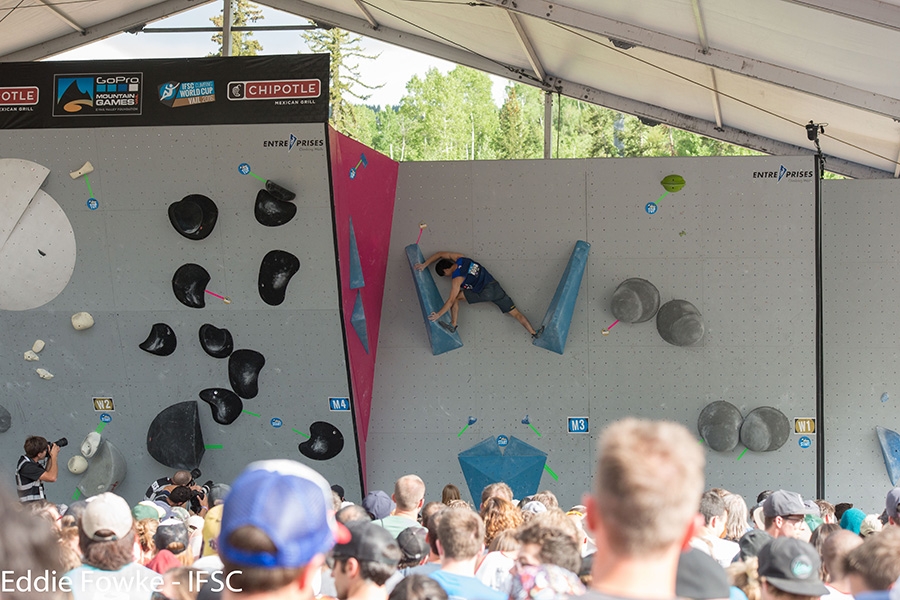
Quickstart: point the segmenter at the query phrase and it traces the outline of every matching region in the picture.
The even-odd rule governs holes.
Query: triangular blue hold
[[[445,304],[439,292],[429,269],[419,271],[415,269],[415,264],[425,262],[418,244],[411,244],[405,248],[409,264],[413,277],[426,330],[433,355],[437,355],[460,348],[463,344],[457,332],[451,332],[439,323],[449,326],[450,320],[449,310],[438,321],[433,322],[428,319],[428,315],[439,310]]]
[[[361,267],[361,262],[353,225],[352,216],[349,221],[350,255],[350,289],[357,289],[365,286],[364,278]]]
[[[366,319],[363,304],[361,298],[361,292],[357,291],[356,299],[351,317],[351,324],[364,347],[366,353],[369,353]]]
[[[876,426],[876,430],[881,447],[884,461],[891,483],[896,486],[900,480],[900,435],[895,431],[878,426]]]
[[[590,248],[590,244],[579,240],[576,244],[553,298],[541,324],[543,331],[540,337],[533,340],[533,344],[561,355],[563,354],[576,302],[587,261]]]
[[[503,450],[498,446],[496,438],[491,437],[458,454],[458,459],[471,495],[476,502],[480,499],[482,491],[488,484],[502,481],[511,487],[515,498],[523,498],[538,491],[546,460],[546,453],[510,435],[509,443]]]

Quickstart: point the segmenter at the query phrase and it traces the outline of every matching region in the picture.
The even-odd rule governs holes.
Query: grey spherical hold
[[[632,323],[638,323],[648,321],[657,313],[660,303],[660,296],[657,288],[647,280],[639,278],[631,278],[620,283],[613,294],[611,305],[612,314],[621,322]]]
[[[709,404],[702,410],[698,419],[698,430],[701,437],[712,450],[726,452],[733,450],[740,440],[740,431],[743,418],[739,409],[727,401],[716,401]]]
[[[749,413],[742,423],[740,434],[741,443],[751,450],[757,452],[765,452],[777,450],[787,442],[791,432],[791,427],[788,418],[778,409],[766,406],[755,409]]]
[[[705,333],[705,326],[701,315],[696,307],[688,301],[682,300],[673,300],[661,306],[657,314],[657,330],[664,341],[676,346],[689,346],[697,344],[703,337]]]
[[[11,415],[9,411],[4,407],[0,405],[0,433],[5,432],[10,428],[11,424]]]

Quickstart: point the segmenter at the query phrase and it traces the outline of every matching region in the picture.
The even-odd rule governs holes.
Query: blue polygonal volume
[[[405,248],[409,264],[415,285],[418,298],[429,341],[434,356],[460,348],[463,344],[457,332],[451,332],[438,323],[450,326],[450,318],[449,311],[438,320],[433,322],[428,319],[428,315],[439,310],[443,306],[444,302],[436,285],[430,270],[426,269],[419,271],[415,269],[415,264],[425,262],[418,244],[411,244]]]
[[[878,426],[876,426],[876,432],[879,440],[886,469],[892,484],[896,486],[900,480],[900,434],[892,430]]]
[[[351,316],[351,325],[359,338],[367,354],[369,353],[367,326],[364,308],[361,298],[361,293],[358,289],[353,310]]]
[[[581,283],[586,266],[590,248],[590,244],[584,241],[578,241],[575,246],[566,268],[541,324],[543,331],[539,338],[533,339],[533,344],[561,355],[563,354]]]
[[[359,255],[358,248],[353,225],[352,216],[349,220],[349,228],[350,250],[349,256],[350,264],[350,280],[349,285],[350,289],[358,289],[365,286],[364,278],[361,267],[361,260]]]
[[[508,436],[508,445],[502,448],[498,445],[496,437],[490,437],[470,448],[458,454],[458,459],[471,495],[473,499],[480,499],[482,490],[491,483],[504,482],[512,489],[514,498],[522,498],[535,494],[538,490],[548,454],[512,436]]]

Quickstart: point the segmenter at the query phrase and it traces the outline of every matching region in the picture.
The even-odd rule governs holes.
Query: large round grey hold
[[[698,430],[701,437],[712,450],[726,452],[733,450],[740,440],[740,431],[743,418],[739,409],[726,401],[717,401],[709,404],[702,410],[698,419]]]
[[[617,320],[628,323],[638,323],[648,321],[657,313],[660,303],[660,297],[658,289],[647,280],[639,278],[631,278],[620,283],[613,294],[611,305],[611,311]]]
[[[661,306],[657,314],[657,330],[664,341],[676,346],[690,346],[696,344],[703,338],[705,331],[705,325],[698,309],[692,304],[685,300],[673,300]]]
[[[11,424],[11,415],[9,411],[4,407],[0,405],[0,433],[5,432],[10,428]]]
[[[742,423],[740,434],[741,443],[751,450],[757,452],[765,452],[777,450],[787,442],[791,432],[790,422],[784,414],[778,409],[766,406],[755,409],[749,413]]]

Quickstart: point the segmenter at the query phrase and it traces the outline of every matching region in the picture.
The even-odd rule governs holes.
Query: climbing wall
[[[892,486],[875,430],[878,426],[900,432],[896,407],[900,397],[900,370],[898,366],[898,321],[896,317],[898,246],[896,235],[900,222],[895,209],[898,186],[896,181],[824,181],[823,198],[825,393],[826,493],[835,502],[850,502],[868,513],[882,513],[887,492]],[[893,456],[900,455],[895,444]]]
[[[203,61],[150,62],[139,67],[116,63],[112,72],[142,72],[143,117],[159,112],[179,126],[140,126],[139,115],[60,117],[58,128],[9,128],[0,137],[0,157],[38,164],[23,170],[0,159],[0,167],[14,170],[24,190],[41,167],[50,170],[39,189],[55,201],[65,219],[35,221],[30,225],[44,234],[48,221],[55,228],[48,236],[28,239],[1,256],[7,268],[48,263],[63,281],[57,294],[44,298],[56,280],[31,292],[28,279],[0,283],[20,303],[39,296],[31,306],[0,306],[0,376],[5,384],[0,404],[9,411],[11,426],[0,435],[7,485],[27,434],[68,438],[70,445],[60,453],[64,462],[74,455],[86,434],[96,430],[121,453],[128,474],[115,490],[136,503],[149,482],[172,472],[177,461],[202,470],[201,480],[229,481],[251,460],[286,456],[310,465],[353,497],[360,494],[359,456],[355,439],[340,308],[327,141],[327,58],[307,63],[297,58],[228,61],[225,76]],[[30,78],[42,91],[36,109],[51,112],[53,69],[85,67],[45,64]],[[63,468],[58,482],[48,486],[50,499],[65,503],[85,492],[77,489],[81,478]],[[227,124],[188,125],[212,119],[208,107],[236,111]],[[93,316],[93,327],[76,331],[69,318],[82,310]],[[281,74],[278,89],[255,87],[252,80],[271,79],[272,69]],[[22,358],[38,338],[46,342],[35,363]],[[201,346],[201,327],[207,323],[217,329],[207,329],[206,350]],[[221,403],[218,414],[200,395],[205,389],[207,398]],[[201,87],[207,95],[203,102],[188,102]],[[94,170],[84,175],[73,174],[88,160]],[[202,194],[214,203],[215,220],[208,202],[186,197]],[[234,353],[229,352],[221,329],[230,332]],[[53,379],[39,378],[36,367],[52,373]],[[74,238],[73,248],[66,245],[67,224]],[[152,80],[160,70],[168,70],[168,79]],[[268,181],[296,194],[292,200]],[[102,92],[92,88],[95,110]],[[96,74],[107,63],[89,63]],[[183,91],[170,95],[172,82]]]
[[[439,498],[442,485],[453,482],[468,496],[466,469],[501,471],[523,485],[531,481],[557,492],[563,505],[576,504],[590,485],[596,438],[604,424],[627,415],[679,421],[695,432],[701,409],[718,399],[735,405],[744,417],[757,407],[774,406],[789,420],[815,416],[815,358],[814,191],[811,160],[803,158],[737,158],[409,163],[401,164],[386,285],[386,302],[368,442],[368,487],[389,490],[398,476],[412,472],[425,478],[429,499]],[[458,332],[463,347],[433,355],[405,248],[418,241],[425,258],[437,251],[459,252],[482,261],[536,327],[542,322],[578,240],[591,244],[563,355],[532,345],[528,332],[490,303],[461,306]],[[815,445],[792,433],[776,451],[751,451],[741,444],[729,451],[708,453],[708,485],[729,488],[753,502],[761,489],[785,487],[809,496],[815,495]],[[661,303],[685,299],[698,309],[706,332],[694,346],[676,346],[662,340],[655,321],[614,324],[610,300],[619,283],[634,277],[645,278],[658,288]],[[680,174],[686,183],[680,191],[668,192],[659,183],[669,174]],[[450,279],[435,278],[445,299]]]

